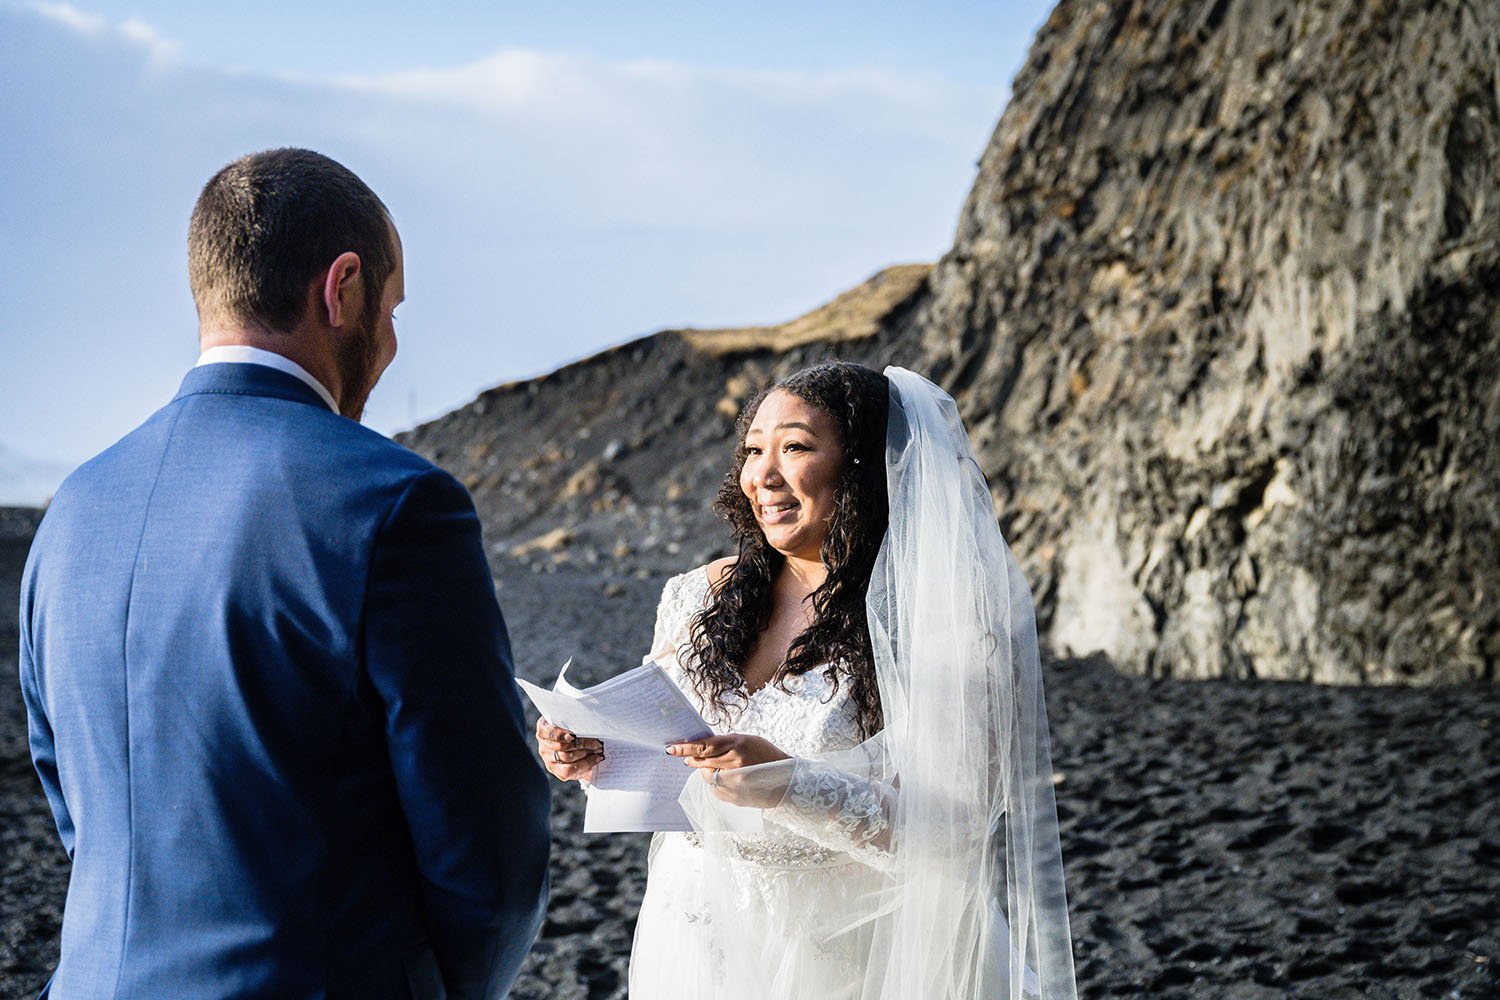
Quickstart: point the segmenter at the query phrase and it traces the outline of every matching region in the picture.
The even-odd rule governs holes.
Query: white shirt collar
[[[338,407],[330,391],[305,369],[287,357],[266,350],[244,345],[223,345],[209,348],[203,351],[196,363],[195,367],[218,363],[244,363],[257,364],[275,369],[296,377],[315,391],[331,410],[338,414]]]

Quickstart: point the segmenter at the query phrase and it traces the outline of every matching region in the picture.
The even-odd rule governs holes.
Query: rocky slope
[[[503,385],[481,395],[475,402],[400,437],[401,441],[454,472],[471,489],[496,555],[512,554],[543,571],[571,562],[619,573],[678,572],[719,552],[729,537],[707,504],[729,466],[734,422],[743,401],[763,384],[800,367],[836,356],[876,365],[916,362],[916,341],[908,319],[926,289],[929,265],[903,265],[889,268],[809,314],[781,326],[725,330],[668,330],[602,353],[535,380]]]
[[[764,378],[828,355],[926,371],[957,396],[993,486],[1001,519],[1034,584],[1046,637],[1062,653],[1103,651],[1126,670],[1156,675],[1296,678],[1340,682],[1495,680],[1500,648],[1500,606],[1488,593],[1500,573],[1500,453],[1489,445],[1500,429],[1500,4],[1457,0],[1137,0],[1121,3],[1062,1],[1040,33],[982,162],[952,249],[930,274],[903,268],[849,294],[859,308],[828,309],[772,330],[657,334],[528,383],[504,386],[405,439],[464,476],[504,546],[524,545],[539,569],[574,558],[652,569],[686,565],[716,551],[722,537],[705,509],[726,463],[733,406]]]

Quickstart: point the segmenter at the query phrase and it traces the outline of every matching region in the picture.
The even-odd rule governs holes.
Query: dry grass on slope
[[[882,320],[920,291],[932,269],[931,264],[906,264],[885,268],[867,281],[807,314],[781,325],[706,330],[690,329],[666,331],[682,338],[696,351],[715,357],[754,351],[784,352],[812,343],[838,343],[868,339],[879,330]]]

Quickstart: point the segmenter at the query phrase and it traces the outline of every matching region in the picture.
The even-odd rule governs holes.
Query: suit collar
[[[291,374],[261,364],[228,362],[208,364],[193,368],[185,375],[175,399],[201,394],[260,396],[305,403],[327,412],[328,408],[325,402],[313,389]]]
[[[338,412],[338,406],[329,390],[313,375],[294,360],[282,354],[244,344],[226,344],[206,348],[200,355],[197,365],[201,366],[214,363],[234,362],[259,364],[291,374],[310,387],[320,396],[331,411]]]

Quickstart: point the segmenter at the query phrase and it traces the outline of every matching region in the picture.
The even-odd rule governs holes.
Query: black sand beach
[[[1235,998],[1472,998],[1500,996],[1500,927],[1500,761],[1492,737],[1500,731],[1500,690],[1489,684],[1438,688],[1354,688],[1265,681],[1167,681],[1125,676],[1102,660],[1053,662],[1045,672],[1080,996]],[[646,838],[583,836],[579,796],[561,788],[555,800],[554,896],[549,920],[517,997],[621,997],[634,904],[643,888]],[[623,595],[604,599],[599,577],[563,572],[502,575],[501,596],[513,624],[520,670],[546,679],[567,656],[577,656],[581,667],[634,662],[648,642],[657,581],[621,580]],[[589,634],[611,637],[596,648]],[[586,634],[578,621],[598,622]]]
[[[1500,688],[1474,685],[1437,688],[1337,688],[1267,681],[1162,681],[1124,676],[1100,660],[1049,664],[1046,681],[1081,996],[1240,998],[1474,998],[1500,996],[1500,927],[1500,765],[1493,738],[1500,729]],[[622,997],[635,909],[644,887],[647,837],[582,835],[577,791],[556,785],[552,899],[547,924],[513,996],[526,1000]],[[499,593],[512,628],[519,670],[529,678],[550,679],[563,659],[576,656],[581,677],[597,678],[636,662],[648,643],[661,579],[564,568],[540,572],[509,562],[501,568]],[[34,996],[54,960],[68,868],[27,758],[17,686],[11,679],[0,686],[0,996]],[[13,633],[6,634],[5,671],[14,678]],[[15,566],[7,565],[4,598],[10,599]]]

